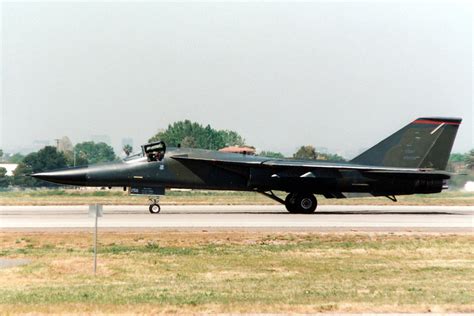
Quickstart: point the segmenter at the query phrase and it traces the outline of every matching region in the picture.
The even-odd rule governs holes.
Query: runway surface
[[[281,205],[193,205],[181,206],[163,205],[160,214],[149,214],[147,206],[104,206],[104,216],[99,219],[99,227],[111,229],[176,229],[180,230],[207,229],[216,229],[223,230],[234,229],[267,230],[286,230],[345,231],[357,230],[380,231],[422,231],[445,232],[474,232],[474,206],[357,206],[343,205],[320,206],[315,214],[308,215],[287,213]],[[53,229],[89,228],[94,226],[94,219],[88,216],[88,205],[81,206],[0,206],[0,229],[5,230],[14,230],[23,229],[39,231]]]

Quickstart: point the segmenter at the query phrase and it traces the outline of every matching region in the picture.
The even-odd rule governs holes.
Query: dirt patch
[[[31,260],[27,259],[14,259],[4,258],[0,258],[0,269],[5,269],[13,267],[22,266],[31,263]]]

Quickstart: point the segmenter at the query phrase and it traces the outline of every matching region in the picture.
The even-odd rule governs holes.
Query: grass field
[[[25,258],[33,260],[28,265],[0,270],[0,314],[17,313],[153,313],[238,312],[474,312],[474,235],[406,234],[353,234],[225,232],[204,232],[177,232],[101,233],[98,272],[96,278],[92,274],[91,234],[85,232],[63,233],[35,233],[15,232],[1,233],[1,258]]]
[[[79,205],[97,203],[112,205],[143,205],[148,204],[147,196],[130,196],[126,192],[120,191],[96,190],[98,191],[76,190],[33,190],[9,192],[0,192],[0,205]],[[166,195],[160,199],[161,203],[165,205],[176,204],[236,204],[275,204],[278,203],[260,194],[251,192],[207,191],[168,191]],[[443,192],[438,194],[398,196],[398,204],[409,205],[474,205],[474,194],[466,192]],[[351,198],[349,199],[326,199],[322,196],[318,196],[319,203],[322,205],[346,204],[357,205],[392,205],[393,202],[384,197]],[[284,198],[286,193],[280,192],[280,196]]]

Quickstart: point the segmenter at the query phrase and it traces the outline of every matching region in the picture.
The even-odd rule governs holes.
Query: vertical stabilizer
[[[419,118],[414,121],[353,159],[351,162],[359,164],[393,167],[418,168],[428,168],[440,170],[445,170],[457,131],[462,119],[458,118],[451,118],[433,117],[431,118]]]

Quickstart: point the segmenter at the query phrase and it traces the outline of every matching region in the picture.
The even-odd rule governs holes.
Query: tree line
[[[149,141],[151,142],[160,140],[165,142],[167,146],[176,147],[179,145],[182,147],[191,148],[199,148],[213,150],[217,150],[227,146],[243,146],[245,143],[245,139],[236,132],[229,130],[217,130],[208,125],[204,126],[198,123],[187,120],[179,121],[169,125],[166,130],[159,132],[150,138]]]
[[[18,163],[17,167],[14,171],[12,177],[6,176],[7,170],[4,168],[0,168],[0,188],[4,188],[10,185],[25,187],[39,187],[37,186],[52,187],[58,185],[30,177],[27,175],[40,172],[74,166],[83,166],[97,163],[114,161],[118,159],[116,156],[112,147],[104,143],[83,142],[75,145],[72,150],[58,151],[56,147],[51,146],[47,146],[36,152],[32,152],[25,156],[19,154],[15,154],[9,157],[5,162]],[[0,162],[3,155],[3,150],[0,156]]]

